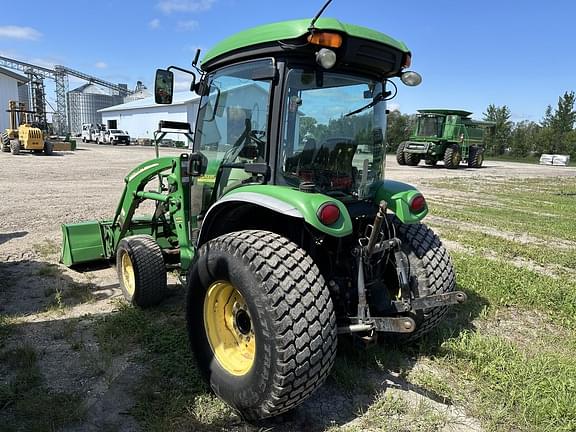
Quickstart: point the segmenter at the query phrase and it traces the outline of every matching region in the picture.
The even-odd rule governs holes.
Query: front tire
[[[317,267],[305,251],[285,238],[271,232],[251,230],[225,234],[203,245],[198,252],[198,258],[188,277],[187,320],[189,338],[200,370],[215,393],[236,410],[244,419],[253,420],[275,416],[294,408],[322,385],[333,365],[336,352],[336,320],[329,291]]]
[[[408,258],[410,265],[410,282],[412,291],[416,297],[440,294],[455,291],[455,274],[451,258],[436,234],[424,224],[403,224],[395,218],[393,222],[395,226],[402,244],[402,248]],[[418,311],[411,316],[416,321],[416,329],[413,333],[397,336],[404,341],[414,340],[429,332],[443,320],[448,308],[444,306]]]
[[[420,155],[415,153],[404,153],[404,157],[406,165],[411,166],[417,166],[419,163],[421,159]]]
[[[446,149],[444,156],[444,164],[446,168],[451,169],[456,169],[459,167],[461,160],[461,153],[459,145],[453,144]]]
[[[12,140],[10,143],[10,149],[12,154],[15,155],[20,155],[21,145],[19,140]]]
[[[117,269],[120,286],[126,300],[136,306],[144,308],[156,305],[165,298],[167,291],[167,277],[165,264],[161,249],[153,237],[146,235],[134,235],[123,238],[119,243],[116,256]]]

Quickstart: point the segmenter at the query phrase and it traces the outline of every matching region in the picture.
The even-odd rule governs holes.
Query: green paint
[[[300,19],[268,24],[245,30],[225,39],[213,47],[205,56],[202,62],[203,64],[207,63],[220,56],[228,54],[234,51],[257,45],[283,40],[289,40],[301,37],[309,33],[309,26],[312,19]],[[405,44],[390,37],[385,34],[365,27],[347,24],[335,19],[329,18],[320,18],[314,26],[319,30],[333,30],[348,36],[366,39],[388,45],[397,49],[408,54],[409,50]]]
[[[262,185],[248,185],[231,191],[225,196],[230,196],[236,193],[241,193],[250,192],[274,198],[284,202],[295,208],[303,217],[306,222],[318,230],[334,237],[343,237],[352,234],[352,224],[350,216],[346,208],[342,202],[321,193],[310,193],[302,192],[297,189],[286,186]],[[320,207],[327,202],[337,205],[340,210],[340,217],[334,224],[327,226],[321,223],[317,217],[317,213]]]
[[[427,205],[420,213],[415,214],[411,212],[409,204],[414,197],[422,194],[414,187],[408,184],[402,182],[391,180],[383,180],[372,185],[372,188],[376,202],[384,201],[388,204],[388,208],[400,219],[400,221],[407,224],[420,222],[428,213],[428,209]]]

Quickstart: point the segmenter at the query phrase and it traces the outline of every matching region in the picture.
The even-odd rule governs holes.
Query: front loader
[[[69,266],[101,260],[115,260],[124,296],[136,306],[147,307],[162,301],[166,288],[166,271],[177,271],[187,291],[186,316],[189,337],[198,367],[214,391],[247,420],[278,415],[299,405],[325,381],[335,360],[338,333],[373,342],[380,335],[407,342],[425,334],[441,322],[449,305],[464,302],[467,295],[456,290],[451,258],[433,231],[420,221],[429,213],[425,198],[416,188],[401,182],[384,179],[386,148],[386,102],[396,94],[395,78],[410,86],[419,84],[421,76],[408,70],[412,55],[405,45],[378,31],[317,16],[311,20],[288,21],[252,28],[221,41],[204,56],[201,67],[197,67],[198,54],[193,62],[194,72],[175,67],[157,71],[155,82],[156,103],[170,104],[173,96],[173,69],[191,74],[191,90],[201,97],[191,151],[177,156],[157,157],[133,169],[125,178],[125,188],[113,220],[63,225],[63,262]],[[137,207],[147,200],[155,203],[155,210],[148,216],[135,216]],[[171,125],[183,129],[188,125]]]

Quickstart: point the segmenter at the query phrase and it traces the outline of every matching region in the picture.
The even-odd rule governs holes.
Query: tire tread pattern
[[[203,249],[217,247],[225,250],[246,262],[254,273],[259,276],[266,294],[271,301],[266,306],[266,313],[274,318],[276,339],[275,343],[279,353],[276,365],[272,365],[272,382],[268,397],[253,412],[243,413],[248,418],[258,418],[276,416],[293,408],[304,400],[324,382],[330,372],[336,356],[336,319],[330,295],[323,278],[313,260],[294,243],[283,237],[271,232],[255,230],[245,230],[222,235],[201,247],[199,254],[206,253]]]
[[[421,264],[420,272],[417,276],[419,286],[424,284],[427,290],[419,295],[435,295],[455,291],[455,274],[451,258],[436,234],[424,224],[402,224],[396,217],[393,222],[396,226],[400,238],[410,251],[407,257],[419,260]],[[413,340],[420,337],[438,325],[442,320],[449,307],[445,306],[424,310],[421,319],[417,320],[417,329],[404,340]]]
[[[133,298],[128,300],[135,305],[144,308],[152,306],[157,304],[165,298],[167,287],[167,282],[166,269],[162,251],[160,247],[153,237],[146,235],[133,235],[123,239],[118,248],[131,249],[131,255],[132,263],[134,268],[136,289]],[[117,261],[117,266],[120,283],[122,286],[121,263]]]

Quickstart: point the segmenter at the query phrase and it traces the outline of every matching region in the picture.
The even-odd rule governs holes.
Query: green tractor
[[[455,169],[459,167],[461,162],[465,162],[470,168],[479,168],[483,165],[485,147],[484,140],[487,130],[493,128],[495,124],[491,122],[473,120],[469,117],[473,114],[467,111],[443,109],[424,109],[419,111],[413,133],[408,141],[403,142],[398,146],[396,156],[397,162],[401,165],[417,166],[423,158],[426,165],[435,166],[438,161],[443,161],[446,168]]]
[[[196,67],[199,55],[194,58],[191,89],[201,97],[191,153],[154,158],[133,169],[126,177],[124,191],[113,219],[63,225],[62,262],[69,266],[100,260],[115,260],[121,288],[127,300],[140,307],[154,306],[163,299],[167,290],[167,271],[177,271],[187,290],[186,313],[188,333],[198,367],[214,392],[248,420],[275,416],[296,407],[322,385],[335,361],[338,334],[346,334],[363,342],[375,341],[379,335],[409,341],[424,335],[441,322],[449,305],[465,302],[466,294],[455,290],[455,275],[450,257],[437,236],[421,221],[429,211],[422,193],[408,184],[384,179],[385,157],[386,103],[395,93],[394,77],[409,85],[419,85],[420,75],[407,70],[412,56],[406,45],[371,29],[316,16],[313,20],[294,20],[252,28],[224,40],[205,55],[200,69]],[[173,69],[184,70],[173,66],[156,72],[155,93],[158,103],[170,103],[173,95]],[[136,209],[145,201],[156,203],[153,215],[135,215]],[[190,135],[189,124],[161,123],[161,130],[179,130]]]

